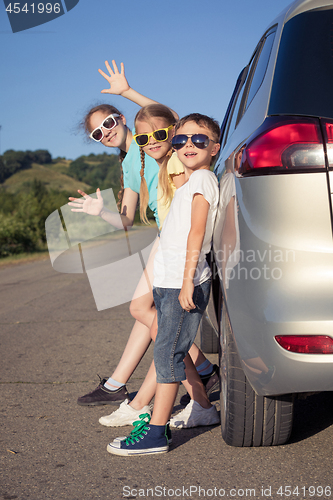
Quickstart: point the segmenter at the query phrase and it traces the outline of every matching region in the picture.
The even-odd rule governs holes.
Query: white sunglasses
[[[111,114],[105,118],[99,127],[95,128],[90,134],[89,137],[97,142],[99,142],[103,139],[104,135],[102,128],[102,127],[109,130],[113,129],[117,124],[117,122],[115,118],[119,117],[119,115]]]

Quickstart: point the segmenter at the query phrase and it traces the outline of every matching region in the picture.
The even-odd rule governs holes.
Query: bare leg
[[[186,367],[186,380],[182,382],[187,391],[190,396],[190,398],[194,400],[198,403],[204,408],[208,409],[212,406],[208,398],[204,387],[191,358],[188,354],[184,360]]]
[[[137,410],[139,410],[150,403],[155,394],[157,385],[156,380],[156,372],[154,362],[153,360],[145,378],[141,386],[134,399],[131,401],[130,406]]]
[[[146,326],[150,329],[151,326],[156,313],[156,310],[154,304],[152,291],[145,294],[142,294],[139,298],[133,299],[130,305],[130,312],[133,317],[138,321]],[[145,277],[143,274],[141,280],[143,280]]]
[[[130,406],[137,410],[139,410],[150,403],[155,394],[156,390],[156,372],[154,362],[153,360],[145,378],[141,386],[134,399],[131,401]],[[150,332],[151,339],[155,341],[157,333],[157,313],[155,316]]]
[[[158,247],[158,237],[153,246],[145,269],[133,296],[130,307],[130,311],[133,317],[150,328],[156,312],[154,305],[152,287],[153,289],[153,274],[154,260]]]
[[[162,384],[158,383],[156,391],[154,408],[153,413],[150,424],[155,425],[165,425],[170,418],[171,414],[177,394],[179,386],[179,382],[176,382],[168,384]]]
[[[121,383],[125,384],[128,380],[139,363],[151,342],[150,329],[138,321],[136,321],[134,325],[121,358],[111,377]]]
[[[137,300],[141,302],[142,310],[145,306],[145,323],[140,322],[137,320],[134,325],[121,358],[117,366],[111,377],[121,383],[126,383],[132,374],[145,353],[151,341],[150,330],[153,321],[156,314],[155,308],[153,305],[153,298],[151,293],[142,296]]]
[[[198,348],[196,344],[192,344],[192,345],[189,351],[189,354],[193,362],[196,367],[203,363],[206,359],[206,358],[200,349]]]

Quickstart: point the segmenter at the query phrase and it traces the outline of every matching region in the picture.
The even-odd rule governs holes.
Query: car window
[[[255,50],[247,67],[243,69],[237,81],[234,92],[227,111],[222,127],[222,136],[221,145],[224,146],[238,124],[245,111],[258,91],[264,79],[266,72],[276,31],[276,25],[262,37]]]
[[[221,125],[221,129],[220,144],[223,144],[225,139],[225,134],[227,133],[230,115],[231,111],[232,111],[235,100],[237,97],[238,93],[242,80],[242,76],[246,68],[243,68],[238,77],[233,93],[228,105],[223,121]]]
[[[265,76],[274,40],[276,31],[276,26],[265,35],[262,41],[259,54],[255,62],[254,70],[251,71],[250,77],[251,81],[248,82],[248,90],[246,100],[246,104],[244,107],[244,111],[247,109],[256,94],[261,86]]]
[[[228,107],[229,115],[225,117],[226,122],[225,127],[225,131],[222,126],[222,134],[224,131],[224,136],[222,139],[221,143],[224,146],[228,138],[233,131],[235,127],[235,122],[238,112],[240,104],[242,100],[243,90],[244,92],[244,86],[248,72],[248,66],[243,69],[238,78],[233,95]]]
[[[282,33],[272,86],[271,96],[268,111],[269,115],[283,114],[321,117],[332,119],[333,115],[332,85],[333,79],[333,40],[332,36],[333,18],[333,9],[325,10],[313,10],[297,15],[286,23]]]
[[[239,93],[239,90],[244,82],[244,80],[243,75],[247,68],[243,68],[238,77],[232,96],[230,100],[221,126],[221,130],[220,143],[221,145],[225,143],[226,138],[228,131],[230,120],[234,107],[235,100],[236,100]]]

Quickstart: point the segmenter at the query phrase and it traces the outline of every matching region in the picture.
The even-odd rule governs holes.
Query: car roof
[[[280,13],[270,24],[267,29],[272,25],[279,22],[283,19],[284,24],[297,15],[304,12],[315,9],[326,8],[333,8],[333,4],[332,0],[295,0]]]

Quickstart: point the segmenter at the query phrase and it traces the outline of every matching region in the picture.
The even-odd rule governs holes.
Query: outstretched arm
[[[76,212],[86,213],[90,215],[99,216],[118,229],[126,229],[132,226],[134,219],[138,198],[138,194],[133,191],[129,188],[125,188],[122,202],[121,213],[116,212],[112,212],[105,208],[102,196],[99,187],[96,192],[97,196],[97,199],[93,198],[81,190],[77,190],[83,198],[79,198],[70,197],[68,205],[75,207],[70,210]]]
[[[191,226],[187,241],[186,260],[182,288],[179,295],[179,302],[184,310],[189,311],[196,308],[193,299],[194,285],[193,281],[205,233],[209,208],[210,206],[208,202],[202,194],[197,193],[193,196],[191,215]]]
[[[111,94],[120,95],[128,99],[142,107],[151,104],[156,104],[157,102],[139,93],[130,87],[127,80],[125,74],[124,65],[125,64],[121,63],[121,68],[120,73],[115,61],[116,60],[112,60],[113,70],[107,61],[104,61],[109,74],[107,74],[99,68],[98,72],[105,78],[110,85],[110,89],[103,89],[100,93],[107,93]],[[177,121],[179,119],[179,115],[170,108]]]

